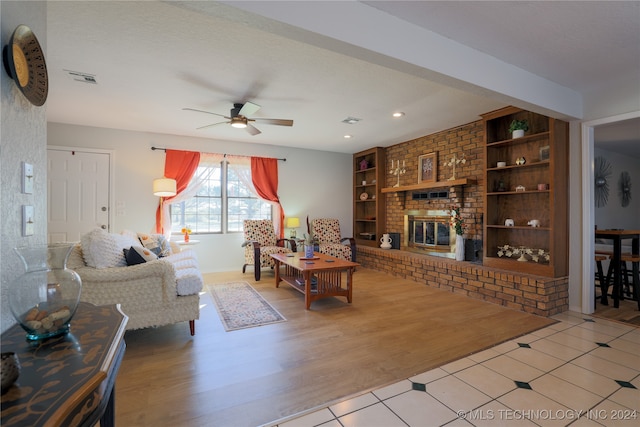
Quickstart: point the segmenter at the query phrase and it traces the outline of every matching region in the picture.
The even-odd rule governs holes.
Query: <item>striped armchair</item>
[[[294,239],[277,239],[272,220],[245,220],[243,225],[245,241],[242,245],[245,252],[245,263],[242,268],[243,275],[247,266],[253,266],[255,280],[259,282],[261,275],[261,268],[267,267],[274,268],[275,262],[269,255],[273,253],[290,253],[296,251],[296,244]],[[290,242],[290,248],[285,245],[287,241]]]
[[[342,238],[341,236],[339,220],[335,219],[313,219],[310,224],[311,231],[318,243],[318,252],[341,259],[355,262],[356,254],[356,244],[354,238]]]

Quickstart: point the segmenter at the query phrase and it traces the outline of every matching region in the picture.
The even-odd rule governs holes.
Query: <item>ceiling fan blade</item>
[[[239,115],[240,115],[247,117],[251,116],[261,108],[262,107],[258,105],[250,102],[245,102],[241,109],[240,108]]]
[[[183,110],[188,111],[200,112],[208,114],[210,114],[226,118],[227,119],[232,119],[229,117],[224,115],[211,112],[207,111],[190,108],[183,108]]]
[[[250,119],[261,123],[276,125],[285,126],[293,126],[293,120],[281,119],[256,118],[254,119]]]
[[[247,132],[251,134],[253,136],[257,135],[261,133],[261,131],[252,125],[248,123],[246,128],[245,128]]]
[[[215,126],[222,124],[225,124],[230,123],[225,121],[226,122],[222,122],[211,124],[196,128],[198,130],[207,128]]]

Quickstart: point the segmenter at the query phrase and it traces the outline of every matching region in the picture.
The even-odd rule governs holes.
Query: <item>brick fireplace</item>
[[[357,260],[362,266],[445,290],[543,316],[550,316],[568,310],[568,277],[552,278],[517,273],[484,267],[481,258],[468,255],[481,253],[483,213],[484,167],[483,127],[482,120],[474,122],[386,148],[386,159],[402,159],[406,164],[407,174],[400,176],[400,187],[418,183],[418,157],[428,153],[437,152],[437,181],[445,183],[452,175],[452,169],[445,164],[453,157],[464,153],[466,163],[456,169],[457,178],[469,178],[473,183],[469,185],[445,187],[441,190],[448,193],[448,198],[426,198],[416,197],[410,192],[386,193],[386,232],[398,235],[401,243],[400,250],[387,250],[359,245],[357,249]],[[451,252],[451,238],[455,238],[455,232],[448,231],[449,244],[444,226],[436,225],[444,222],[452,205],[459,206],[467,228],[465,233],[467,258],[477,262],[458,262],[454,260]],[[397,176],[388,174],[385,187],[392,187],[396,184]],[[424,220],[422,213],[437,212],[434,220]],[[417,213],[412,224],[409,220],[410,213]],[[414,221],[417,215],[420,222]]]

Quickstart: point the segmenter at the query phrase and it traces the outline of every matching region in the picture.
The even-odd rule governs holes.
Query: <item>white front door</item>
[[[99,227],[109,231],[109,206],[110,169],[111,155],[107,152],[84,151],[80,149],[62,148],[51,148],[47,150],[47,162],[48,166],[47,181],[47,199],[48,243],[79,241],[82,234]]]

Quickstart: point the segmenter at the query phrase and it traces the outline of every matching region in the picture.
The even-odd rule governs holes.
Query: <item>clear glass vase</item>
[[[16,252],[20,257],[24,264],[26,272],[14,280],[9,291],[9,304],[13,314],[20,325],[27,333],[27,340],[37,340],[56,336],[69,332],[71,319],[75,313],[80,300],[82,284],[80,276],[73,270],[66,268],[67,259],[73,248],[73,243],[59,243],[55,244],[16,248]]]

